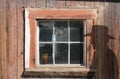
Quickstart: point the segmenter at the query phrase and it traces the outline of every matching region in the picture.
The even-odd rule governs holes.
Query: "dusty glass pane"
[[[39,34],[39,40],[42,41],[46,42],[51,41],[52,41],[53,27],[53,22],[51,21],[39,21],[39,25],[40,29]]]
[[[70,63],[73,64],[83,64],[83,44],[70,44]]]
[[[53,52],[52,48],[52,44],[40,44],[39,48],[40,54],[40,64],[53,64],[52,52]]]
[[[56,41],[68,41],[68,22],[66,21],[55,21],[55,31]]]
[[[70,23],[70,41],[79,41],[83,42],[83,21],[72,21],[68,22]]]
[[[55,63],[58,64],[67,64],[68,62],[68,45],[66,44],[56,44],[55,47]]]

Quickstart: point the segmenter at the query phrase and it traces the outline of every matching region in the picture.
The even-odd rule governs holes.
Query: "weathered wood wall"
[[[24,77],[23,73],[24,69],[24,38],[25,29],[24,22],[24,8],[51,8],[49,9],[55,8],[59,9],[63,8],[68,9],[74,9],[89,8],[93,8],[98,10],[98,15],[96,33],[97,34],[96,39],[96,43],[95,47],[97,54],[97,66],[96,79],[120,79],[120,54],[120,1],[113,0],[0,0],[0,79],[39,79],[39,77],[37,78]],[[77,78],[80,79],[87,79],[85,78]],[[109,39],[109,43],[108,41]]]

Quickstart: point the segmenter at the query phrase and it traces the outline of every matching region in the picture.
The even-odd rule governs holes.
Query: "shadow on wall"
[[[95,53],[93,57],[92,64],[90,67],[92,70],[95,64],[96,66],[96,75],[95,73],[96,78],[94,79],[118,79],[118,61],[114,51],[109,47],[109,41],[114,42],[112,41],[116,39],[115,38],[109,35],[108,34],[108,27],[100,25],[95,25],[95,27],[94,25],[90,34],[88,34],[86,35],[91,37],[91,45],[93,45],[93,49],[95,50]],[[90,79],[92,79],[91,77]]]
[[[120,2],[120,0],[56,0],[59,1],[88,1],[93,2],[91,1],[98,2],[116,2],[114,3],[119,2]]]
[[[39,74],[44,75],[43,73],[26,72],[24,71],[22,75],[21,76],[21,77],[26,78],[52,78],[50,79],[54,78],[55,79],[59,78],[63,79],[61,78],[65,79],[66,78],[73,79],[77,78],[75,79],[118,79],[118,61],[114,51],[109,47],[109,41],[110,41],[114,42],[112,41],[116,39],[115,38],[109,35],[108,32],[108,28],[107,26],[99,25],[94,25],[91,31],[92,32],[84,36],[89,37],[91,37],[90,43],[95,51],[95,53],[93,57],[92,64],[90,66],[91,71],[95,66],[96,70],[96,71],[92,77],[90,76],[86,77],[88,78],[79,76],[78,77],[74,76],[59,76],[59,74],[56,76],[39,76]],[[90,72],[89,72],[88,75],[92,73]],[[46,72],[45,74],[47,74]]]
[[[116,2],[114,3],[120,2],[120,0],[65,0],[68,1],[88,1],[92,2],[90,1],[99,2]]]

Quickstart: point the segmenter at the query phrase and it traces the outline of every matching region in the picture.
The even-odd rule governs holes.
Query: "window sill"
[[[96,70],[95,69],[83,68],[29,68],[25,70],[26,77],[27,76],[46,76],[44,77],[51,76],[64,76],[62,77],[68,76],[66,77],[73,76],[71,77],[77,76],[75,77],[82,76],[91,76],[89,77],[94,76]]]

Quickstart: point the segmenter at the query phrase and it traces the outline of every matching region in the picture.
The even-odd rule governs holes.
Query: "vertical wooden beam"
[[[8,79],[17,79],[18,74],[17,69],[18,65],[17,61],[18,59],[17,55],[18,57],[17,47],[18,49],[17,45],[18,47],[17,42],[17,17],[16,12],[17,14],[16,8],[17,10],[16,5],[16,1],[18,0],[7,0],[7,63],[8,67],[7,65],[8,73],[7,71],[8,75],[7,73]]]
[[[25,28],[24,23],[24,7],[26,6],[24,2],[24,5],[22,0],[17,0],[17,15],[16,13],[17,19],[17,49],[18,57],[17,55],[18,62],[17,60],[18,65],[17,70],[18,75],[17,78],[20,79],[24,79],[24,77],[22,77],[24,72],[24,35],[25,31],[24,33]]]
[[[112,17],[111,23],[112,21],[112,32],[114,36],[113,35],[114,39],[113,41],[112,39],[113,44],[112,47],[114,50],[114,68],[112,69],[114,69],[113,73],[114,75],[114,79],[120,79],[120,76],[119,73],[120,75],[119,71],[120,67],[119,69],[120,65],[119,63],[120,61],[119,57],[120,59],[120,53],[119,55],[120,49],[120,19],[119,21],[120,17],[120,10],[119,12],[120,8],[120,3],[111,3],[112,13],[111,11],[112,15],[111,17]]]
[[[113,53],[115,53],[113,47],[114,49],[113,40],[115,39],[109,39],[108,42],[108,50],[111,50],[113,52],[109,52],[108,56],[106,56],[105,61],[105,63],[102,64],[106,64],[104,66],[104,70],[106,71],[102,72],[105,74],[101,76],[104,76],[104,79],[107,79],[105,78],[110,79],[114,79],[114,65],[113,61],[114,61],[115,54]],[[113,3],[111,2],[105,2],[105,9],[104,13],[105,17],[104,15],[104,21],[105,25],[108,29],[108,35],[112,36],[113,37],[114,37],[113,32],[114,29],[112,28],[113,26],[112,25],[114,22],[115,18],[112,18],[113,17],[112,14],[114,11],[115,10],[111,8],[114,6],[110,5]],[[111,65],[108,66],[107,68],[106,65],[107,67],[106,63]],[[109,62],[106,62],[107,61],[109,60]],[[115,15],[113,16],[115,17]],[[111,64],[112,62],[113,64]]]
[[[6,34],[7,36],[6,27],[6,0],[0,0],[0,37],[1,35],[0,40],[0,79],[7,79],[7,66],[6,59],[7,61],[6,56],[6,37],[7,39]]]
[[[101,51],[104,51],[104,49],[100,48],[102,44],[103,45],[104,41],[102,41],[103,43],[100,42],[99,43],[100,39],[102,40],[101,38],[100,39],[99,38],[95,38],[96,39],[96,45],[95,46],[96,46],[96,70],[98,71],[96,72],[96,79],[102,79],[102,74],[103,74],[102,72],[103,72],[101,68],[103,63],[102,63],[102,60],[101,60],[102,58],[100,57],[101,55],[99,57],[99,55]],[[100,2],[98,2],[97,0],[95,0],[96,2],[95,2],[95,6],[97,9],[98,10],[98,17],[97,17],[98,19],[97,19],[97,22],[98,24],[97,24],[98,26],[103,25],[104,26],[104,19],[105,17],[104,17],[104,11],[105,11],[105,1],[104,0]],[[98,34],[101,34],[99,32],[98,29],[96,29],[98,31],[96,32],[98,37],[101,36],[101,35]],[[99,46],[99,44],[101,45]],[[99,39],[99,40],[98,39]],[[100,43],[101,43],[101,44]]]
[[[36,8],[37,7],[37,0],[27,0],[27,5],[26,8]],[[35,64],[32,64],[35,63],[35,53],[30,53],[30,58],[29,59],[30,59],[30,61],[33,61],[30,63],[30,67],[32,65],[32,66],[35,66]],[[35,28],[32,28],[31,30]],[[32,49],[31,50],[30,52],[32,51]],[[34,48],[34,46],[33,47]],[[32,24],[32,23],[31,23]],[[33,27],[34,27],[34,26]],[[32,47],[31,48],[32,48]]]
[[[98,20],[97,21],[99,25],[104,25],[104,17],[105,19],[104,15],[105,7],[105,2],[95,2],[95,6],[97,7],[98,11]]]
[[[119,32],[115,31],[117,32],[115,33],[119,33],[115,35],[117,36],[117,38],[119,34],[119,38],[118,37],[119,42],[119,43],[117,43],[118,48],[119,47],[117,51],[118,60],[117,58],[118,62],[118,79],[120,79],[120,31],[119,31],[120,27],[120,19],[118,22],[118,29],[116,28]],[[117,16],[119,20],[120,18],[120,3],[117,4],[118,8],[118,16]],[[117,49],[117,48],[116,47],[116,49]]]
[[[87,55],[87,67],[89,68],[93,68],[94,60],[95,49],[93,48],[95,47],[94,44],[94,36],[96,36],[92,34],[94,34],[93,26],[94,28],[93,24],[94,26],[94,22],[93,21],[95,20],[87,20],[86,23],[87,27],[86,31],[87,31],[86,37],[88,38],[86,39],[87,43],[86,46],[87,44],[86,48],[87,46],[87,53],[86,51]]]
[[[3,42],[4,38],[2,32],[4,26],[2,25],[3,15],[2,11],[3,13],[3,7],[4,9],[3,4],[3,0],[0,0],[0,28],[1,32],[0,30],[0,36],[2,36],[0,39],[0,55],[1,53],[0,58],[0,79],[2,79],[2,55],[4,51],[3,46],[4,45]]]
[[[96,26],[97,32],[97,36],[98,36],[96,40],[96,51],[98,59],[98,68],[97,73],[98,71],[97,75],[98,73],[97,78],[98,79],[105,79],[105,72],[106,70],[104,68],[105,64],[104,61],[105,63],[104,59],[105,60],[106,46],[106,41],[105,41],[107,38],[107,33],[104,32],[107,32],[103,29],[106,27],[102,26],[98,26],[97,28]]]

